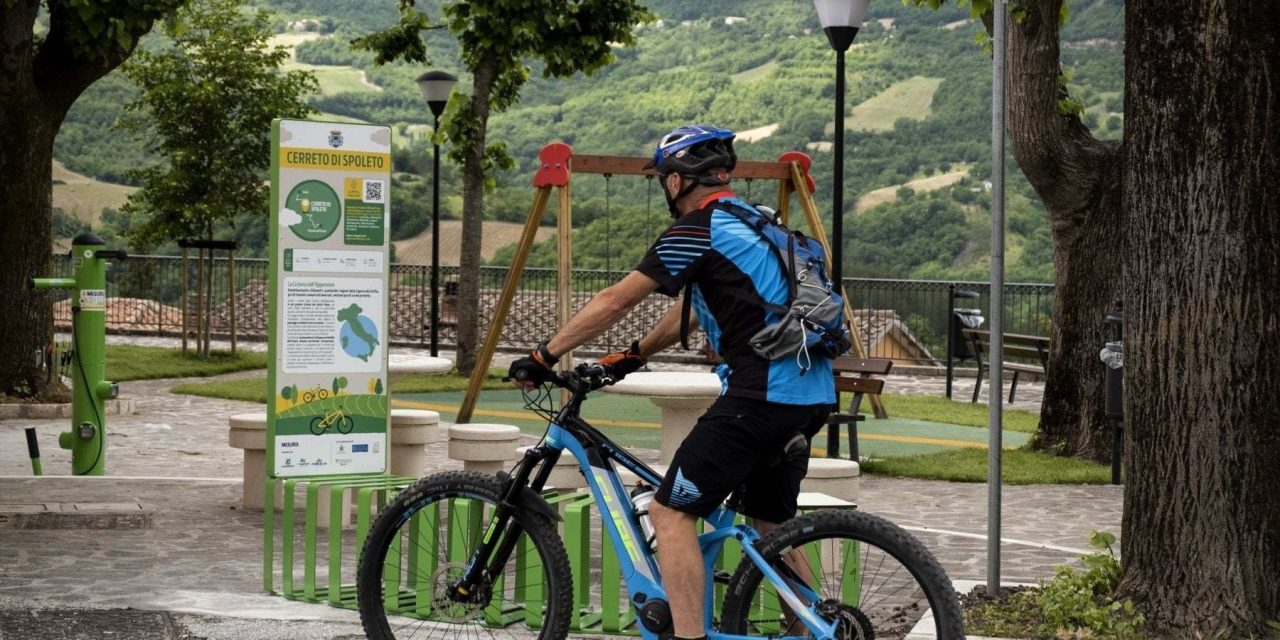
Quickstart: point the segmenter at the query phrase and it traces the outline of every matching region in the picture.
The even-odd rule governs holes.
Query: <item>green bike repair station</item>
[[[118,396],[118,384],[105,380],[105,328],[107,259],[125,259],[125,252],[104,249],[104,241],[96,235],[87,233],[73,239],[71,254],[74,271],[74,278],[32,278],[32,286],[38,289],[65,289],[71,292],[72,316],[72,358],[70,375],[72,379],[72,408],[71,429],[59,435],[59,445],[72,451],[72,473],[76,475],[104,475],[106,459],[106,437],[105,402]],[[37,453],[29,434],[29,444],[33,449],[33,469],[37,475],[41,472]]]

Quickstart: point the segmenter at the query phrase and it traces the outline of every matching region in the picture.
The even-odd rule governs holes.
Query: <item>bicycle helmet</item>
[[[708,175],[712,169],[723,167],[731,172],[736,164],[736,155],[731,144],[736,135],[729,130],[709,125],[687,125],[671,131],[660,140],[650,161],[645,165],[645,169],[654,168],[661,175],[673,173],[692,176]]]
[[[669,132],[659,142],[653,156],[644,168],[655,169],[659,176],[664,178],[672,173],[693,178],[674,196],[663,189],[672,218],[678,218],[680,214],[675,203],[699,185],[718,186],[728,184],[728,174],[736,165],[736,156],[732,144],[735,134],[729,130],[709,125],[688,125]]]

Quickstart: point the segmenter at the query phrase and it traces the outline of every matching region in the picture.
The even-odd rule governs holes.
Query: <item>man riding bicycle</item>
[[[704,571],[695,529],[696,519],[708,515],[736,490],[738,511],[749,517],[762,535],[795,515],[800,484],[807,470],[808,440],[821,428],[836,399],[830,361],[816,357],[803,368],[794,358],[764,359],[751,348],[747,340],[776,319],[760,300],[773,305],[787,304],[789,278],[766,240],[725,207],[732,205],[762,216],[755,207],[738,200],[728,185],[736,162],[732,132],[705,124],[677,128],[661,139],[648,166],[658,174],[674,222],[659,237],[637,267],[620,282],[600,292],[551,338],[511,365],[510,374],[530,386],[546,381],[561,355],[608,330],[654,290],[673,297],[684,293],[695,313],[687,323],[703,327],[711,347],[725,361],[717,367],[724,391],[680,446],[650,509],[660,550],[658,557],[677,638],[702,639]],[[600,359],[619,378],[642,367],[648,357],[682,340],[683,298],[663,317],[655,328],[630,348]]]

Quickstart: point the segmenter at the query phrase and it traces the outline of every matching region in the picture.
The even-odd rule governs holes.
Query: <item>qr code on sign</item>
[[[364,193],[363,202],[370,203],[385,203],[385,181],[381,180],[364,180]]]

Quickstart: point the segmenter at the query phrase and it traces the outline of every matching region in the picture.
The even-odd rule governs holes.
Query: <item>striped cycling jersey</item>
[[[713,348],[726,362],[718,368],[726,395],[796,405],[832,403],[836,401],[830,360],[815,357],[811,368],[805,373],[791,357],[769,361],[755,354],[747,344],[750,337],[778,318],[771,312],[730,293],[750,288],[770,303],[787,304],[787,284],[781,265],[766,240],[729,212],[716,207],[724,199],[755,212],[755,208],[733,197],[732,192],[724,191],[712,195],[701,207],[680,217],[656,240],[636,269],[657,282],[661,293],[676,297],[687,284],[691,284],[691,302],[699,322]]]

